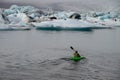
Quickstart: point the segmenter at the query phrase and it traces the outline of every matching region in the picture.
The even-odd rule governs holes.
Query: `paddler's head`
[[[75,51],[75,53],[78,53],[78,51]]]

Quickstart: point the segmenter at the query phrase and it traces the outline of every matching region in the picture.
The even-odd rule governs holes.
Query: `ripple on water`
[[[1,71],[0,70],[0,75],[4,75],[2,76],[0,76],[1,80],[15,80],[13,79],[17,80],[21,79],[22,80],[60,80],[58,79],[63,80],[106,80],[115,79],[110,77],[115,76],[111,73],[108,74],[108,73],[104,71],[104,68],[98,65],[92,64],[89,63],[88,59],[82,60],[78,62],[71,61],[70,59],[66,58],[58,58],[60,59],[49,60],[39,61],[41,62],[36,61],[31,64],[28,60],[28,64],[24,65],[19,64],[21,63],[12,64],[8,64],[6,65],[6,69],[5,69]],[[103,74],[106,73],[106,76]],[[109,76],[110,78],[108,78]],[[6,76],[8,77],[5,77]]]

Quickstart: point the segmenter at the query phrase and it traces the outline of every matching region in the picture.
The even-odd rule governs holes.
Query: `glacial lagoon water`
[[[120,28],[116,27],[115,29],[110,29],[94,30],[89,32],[73,31],[43,31],[39,30],[21,31],[0,31],[0,80],[119,80],[120,78]],[[73,55],[73,51],[68,47],[72,46],[77,50],[78,50],[80,54],[86,57],[86,59],[76,62],[69,60],[69,58]]]

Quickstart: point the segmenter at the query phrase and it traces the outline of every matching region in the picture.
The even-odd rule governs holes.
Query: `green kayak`
[[[79,61],[83,59],[85,59],[85,57],[83,56],[79,57],[71,57],[70,59],[74,61]]]

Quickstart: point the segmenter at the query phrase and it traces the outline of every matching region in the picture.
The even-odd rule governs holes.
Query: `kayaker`
[[[77,52],[79,51],[75,51],[74,55],[73,53],[74,57],[81,57],[79,53]]]

